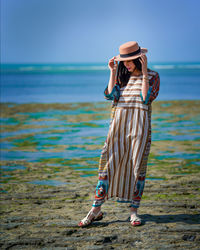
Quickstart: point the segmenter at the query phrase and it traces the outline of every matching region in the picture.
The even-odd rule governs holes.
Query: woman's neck
[[[136,69],[131,73],[131,76],[140,76],[142,73],[140,70]]]

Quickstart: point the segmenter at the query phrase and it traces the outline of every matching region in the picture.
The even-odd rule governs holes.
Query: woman
[[[92,208],[84,219],[80,221],[79,226],[84,227],[90,225],[93,221],[103,219],[103,214],[101,211],[101,205],[109,198],[116,197],[119,202],[131,202],[131,226],[141,225],[141,220],[137,213],[144,188],[147,165],[147,161],[150,150],[151,140],[151,103],[157,96],[159,91],[160,79],[158,73],[147,68],[147,56],[146,58],[147,49],[139,47],[137,42],[132,41],[121,45],[119,49],[120,53],[117,57],[110,59],[108,64],[110,71],[110,77],[108,86],[104,92],[106,99],[113,100],[112,117],[107,138],[102,151],[99,166],[99,180],[96,188],[96,192],[94,201]]]

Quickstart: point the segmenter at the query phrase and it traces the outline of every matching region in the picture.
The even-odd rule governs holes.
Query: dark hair
[[[123,61],[120,61],[118,66],[117,73],[117,83],[122,87],[126,86],[129,80],[131,74],[124,65]],[[140,61],[139,58],[137,58],[132,60],[136,67],[139,71],[142,71],[142,66]]]

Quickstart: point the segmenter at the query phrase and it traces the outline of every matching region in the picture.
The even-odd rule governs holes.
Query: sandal
[[[84,227],[88,226],[94,221],[98,221],[103,219],[103,212],[102,214],[101,210],[96,214],[91,210],[90,210],[86,217],[82,220],[79,222],[78,226],[80,227]],[[94,217],[91,219],[89,219],[90,214],[91,215]]]
[[[141,218],[137,216],[138,215],[134,212],[132,212],[131,215],[131,219],[130,219],[132,227],[133,226],[137,226],[141,225],[142,221],[141,223]]]

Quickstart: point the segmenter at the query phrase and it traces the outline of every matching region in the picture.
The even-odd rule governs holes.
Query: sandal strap
[[[87,216],[81,220],[81,222],[83,225],[87,225],[91,223],[91,220],[87,218]]]
[[[101,212],[101,210],[96,214],[91,210],[90,210],[85,218],[84,217],[81,221],[83,225],[87,225],[91,223],[92,220],[98,217]],[[91,219],[89,219],[90,214],[91,215],[94,217]]]
[[[129,221],[134,222],[141,222],[141,220],[138,216],[137,218],[132,219]]]
[[[98,211],[96,215],[92,210],[90,210],[87,215],[86,217],[89,217],[91,214],[93,218],[94,218],[98,217],[101,212],[101,210]]]
[[[139,216],[138,217],[136,213],[131,213],[131,216],[130,221],[133,222],[141,222],[141,218]]]
[[[96,216],[94,217],[95,219],[99,217],[99,216],[102,212],[100,209],[97,214],[93,214],[95,213],[92,214]]]

